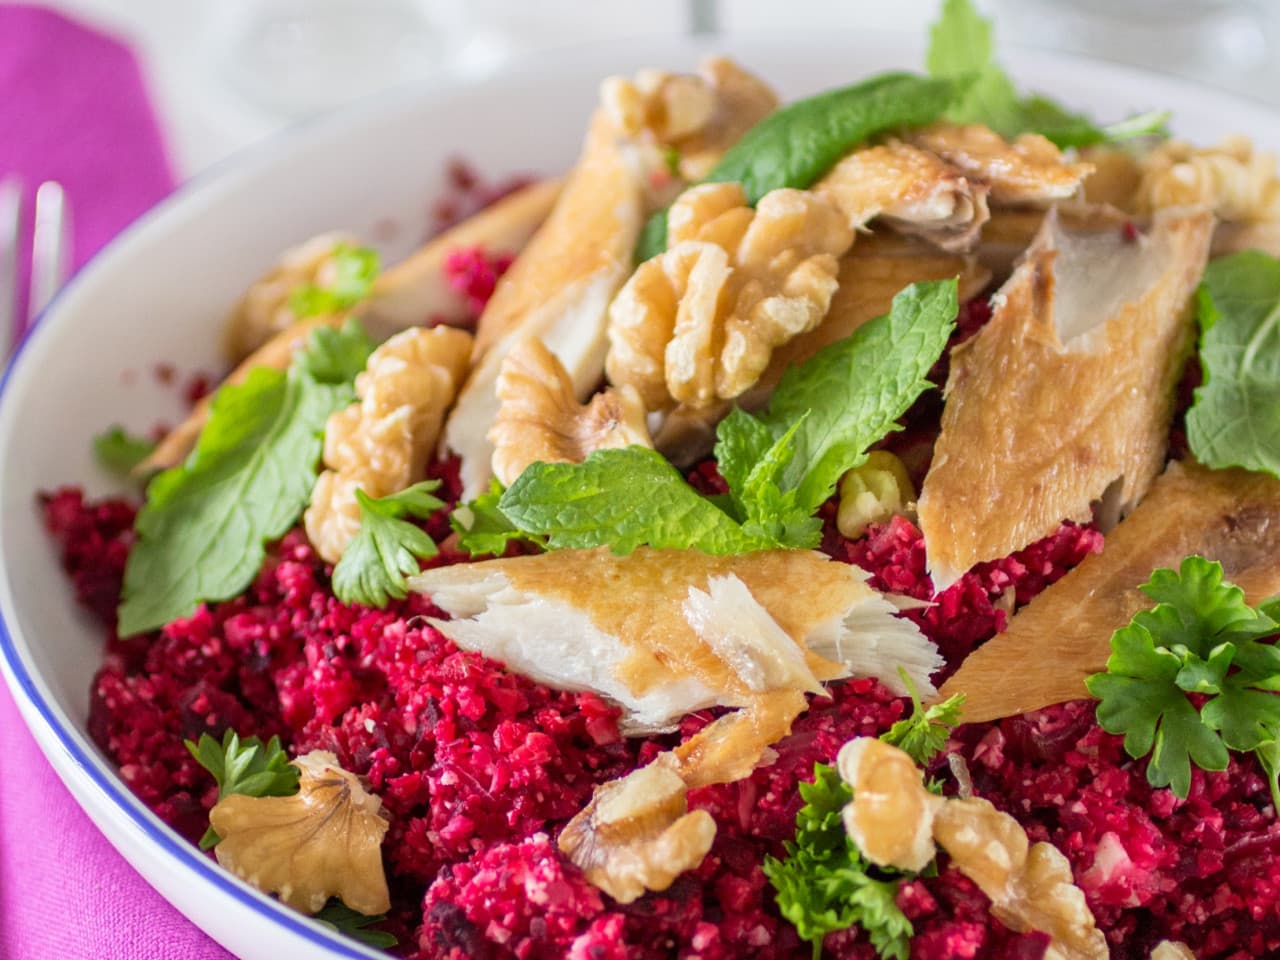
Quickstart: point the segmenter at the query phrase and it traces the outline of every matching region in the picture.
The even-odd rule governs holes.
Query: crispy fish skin
[[[1176,568],[1186,556],[1196,554],[1222,563],[1226,578],[1240,586],[1251,604],[1280,592],[1280,482],[1267,475],[1235,469],[1212,471],[1191,462],[1172,462],[1144,500],[1107,538],[1102,553],[1090,556],[1011,619],[1006,630],[975,651],[943,686],[938,698],[965,693],[964,722],[983,722],[1089,696],[1083,681],[1090,675],[1105,670],[1113,632],[1128,623],[1135,613],[1154,604],[1139,588],[1157,568]]]
[[[959,125],[947,123],[935,123],[913,134],[911,142],[936,154],[968,175],[985,183],[990,189],[990,200],[993,205],[1018,204],[1043,204],[1072,197],[1078,192],[1082,183],[1095,168],[1088,162],[1068,162],[1054,144],[1039,134],[1023,134],[1010,142],[982,124]]]
[[[1121,513],[1139,502],[1164,464],[1176,384],[1192,341],[1191,297],[1205,266],[1214,220],[1206,210],[1172,210],[1159,214],[1148,237],[1137,237],[1123,228],[1094,232],[1066,231],[1052,214],[1024,261],[994,299],[996,309],[989,324],[953,352],[940,438],[919,499],[919,516],[935,588],[942,591],[976,563],[1005,556],[1053,532],[1064,519],[1088,521],[1092,503],[1112,490]]]

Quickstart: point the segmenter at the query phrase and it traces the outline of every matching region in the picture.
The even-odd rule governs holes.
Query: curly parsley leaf
[[[881,740],[904,751],[921,767],[927,767],[945,748],[953,728],[958,725],[965,695],[958,694],[927,708],[923,707],[914,683],[904,669],[900,667],[899,673],[907,687],[913,706],[912,715],[894,723],[888,731],[881,736]]]
[[[299,773],[282,747],[278,737],[273,737],[264,745],[258,736],[242,739],[229,728],[220,742],[206,733],[202,734],[198,742],[184,741],[186,747],[199,764],[213,776],[218,786],[218,799],[235,794],[257,797],[272,797],[291,796],[298,791]],[[200,848],[208,850],[221,840],[210,826],[200,841]]]
[[[653,450],[636,446],[595,451],[582,464],[536,463],[527,468],[505,492],[499,502],[499,511],[525,532],[547,538],[547,545],[552,549],[610,546],[617,554],[627,554],[644,544],[655,548],[698,549],[711,554],[734,554],[772,547],[777,544],[751,534],[726,513],[693,489],[666,459]]]
[[[1200,361],[1205,375],[1186,418],[1188,443],[1197,460],[1209,467],[1218,469],[1236,466],[1280,477],[1280,261],[1259,251],[1246,251],[1211,262],[1206,269],[1198,297],[1198,320],[1200,328]]]
[[[156,476],[148,486],[147,501],[135,520],[138,539],[128,557],[118,624],[121,636],[139,634],[192,614],[200,602],[229,599],[250,585],[265,560],[265,545],[287,533],[308,503],[315,480],[324,427],[330,414],[351,402],[355,395],[348,374],[364,364],[355,358],[368,356],[373,344],[353,321],[341,330],[317,331],[285,372],[267,368],[253,368],[243,382],[222,387],[212,399],[209,419],[191,456],[182,464]],[[342,364],[315,360],[315,350],[344,357]]]
[[[505,489],[496,478],[491,480],[490,489],[473,500],[458,505],[450,516],[450,525],[458,537],[458,546],[473,556],[502,556],[512,541],[524,541],[545,547],[545,539],[521,531],[500,509],[500,502]]]
[[[312,919],[325,926],[360,942],[375,948],[387,949],[398,945],[398,938],[387,932],[367,928],[386,919],[385,915],[368,916],[351,909],[335,897]]]
[[[897,72],[877,75],[854,85],[836,89],[788,104],[761,120],[725,153],[703,182],[740,182],[750,204],[754,204],[769,191],[786,187],[807,188],[831,168],[843,154],[878,134],[901,128],[920,126],[932,122],[958,101],[970,82],[968,77],[926,77]],[[667,210],[661,210],[646,223],[636,248],[637,263],[664,251],[667,239]]]
[[[391,598],[403,599],[408,593],[407,577],[421,572],[420,561],[434,557],[438,552],[437,546],[426,532],[405,518],[410,516],[425,519],[444,507],[444,503],[430,494],[440,486],[438,479],[421,482],[396,493],[375,500],[357,488],[356,497],[360,511],[360,530],[344,551],[333,572],[332,581],[335,595],[344,603],[383,608]]]
[[[983,123],[1009,138],[1027,132],[1041,133],[1060,147],[1080,147],[1150,135],[1163,135],[1170,115],[1167,111],[1153,111],[1136,115],[1109,126],[1099,126],[1086,115],[1070,111],[1043,95],[1020,96],[1010,77],[994,60],[992,21],[980,16],[970,0],[946,0],[939,20],[932,25],[926,63],[929,73],[936,77],[971,77],[972,83],[962,100],[947,112],[947,119],[957,123]]]
[[[1154,608],[1138,612],[1129,624],[1114,633],[1106,673],[1094,674],[1085,683],[1091,694],[1099,699],[1097,722],[1110,733],[1123,734],[1126,752],[1135,759],[1151,753],[1147,775],[1152,786],[1169,786],[1184,799],[1189,792],[1192,762],[1204,770],[1224,770],[1229,762],[1228,750],[1257,752],[1280,735],[1280,657],[1280,650],[1259,641],[1280,632],[1273,605],[1248,606],[1241,589],[1224,581],[1221,564],[1194,555],[1185,559],[1178,571],[1158,569],[1141,589],[1158,602]],[[1188,696],[1191,692],[1210,696],[1199,710]]]
[[[868,864],[849,838],[842,821],[841,811],[852,799],[852,793],[833,767],[815,763],[813,783],[801,783],[799,789],[805,803],[797,815],[795,840],[785,841],[786,858],[767,857],[762,868],[773,886],[780,912],[795,926],[800,936],[812,943],[815,960],[820,956],[826,934],[856,926],[863,929],[882,959],[907,960],[913,927],[895,902],[900,876],[893,871],[880,871]]]
[[[153,451],[156,445],[155,441],[131,435],[118,425],[114,425],[106,431],[95,436],[93,440],[94,454],[99,463],[113,472],[126,476]]]
[[[300,285],[290,293],[289,308],[296,317],[301,318],[327,313],[335,313],[351,308],[367,297],[380,271],[380,257],[374,249],[343,242],[336,245],[331,255],[332,267],[332,279],[324,285],[310,284]]]

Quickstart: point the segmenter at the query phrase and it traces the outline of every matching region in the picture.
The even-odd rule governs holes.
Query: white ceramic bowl
[[[561,171],[573,160],[601,77],[646,66],[691,67],[705,50],[681,38],[578,48],[518,62],[482,82],[453,81],[396,93],[294,131],[188,185],[121,236],[80,273],[49,310],[0,385],[0,663],[25,719],[57,772],[99,828],[150,883],[219,942],[249,960],[379,955],[319,928],[225,873],[164,825],[131,795],[86,731],[88,689],[101,655],[102,631],[79,612],[38,517],[36,492],[74,481],[99,494],[112,486],[90,457],[90,438],[115,421],[139,430],[179,414],[175,392],[158,387],[148,372],[161,360],[187,369],[216,367],[221,319],[244,287],[285,247],[323,230],[342,228],[370,238],[388,220],[401,224],[400,237],[384,249],[389,258],[405,253],[422,230],[447,157],[461,153],[487,172]],[[1111,120],[1138,109],[1172,107],[1177,131],[1202,143],[1239,130],[1272,150],[1280,146],[1280,116],[1259,105],[1168,78],[1044,52],[1015,50],[1004,57],[1021,84]],[[918,68],[923,45],[888,35],[798,35],[718,40],[715,49],[732,53],[792,97],[847,82],[886,68]]]

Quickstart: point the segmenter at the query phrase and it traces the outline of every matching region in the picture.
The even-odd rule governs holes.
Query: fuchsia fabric
[[[118,231],[170,191],[174,180],[136,60],[122,43],[38,7],[0,4],[0,178],[17,172],[26,186],[27,221],[36,185],[52,178],[63,183],[73,209],[74,239],[73,263],[78,267]],[[229,955],[186,920],[146,884],[96,830],[58,780],[27,731],[8,692],[0,684],[0,959],[18,960],[226,960]]]

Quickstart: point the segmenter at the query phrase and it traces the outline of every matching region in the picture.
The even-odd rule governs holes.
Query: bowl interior
[[[688,40],[667,39],[579,48],[510,66],[495,76],[401,91],[300,128],[194,181],[110,246],[56,300],[5,377],[0,405],[0,609],[8,642],[0,645],[6,670],[37,736],[82,803],[118,807],[127,815],[110,827],[97,817],[117,845],[129,830],[154,836],[159,824],[129,795],[101,798],[84,770],[111,777],[109,765],[85,735],[88,687],[101,655],[101,630],[78,611],[40,522],[36,493],[74,482],[97,494],[119,486],[92,463],[90,438],[115,422],[140,432],[181,415],[180,390],[161,384],[154,371],[163,363],[184,371],[218,371],[221,319],[245,287],[283,248],[324,230],[343,229],[377,241],[390,260],[407,252],[423,234],[447,159],[462,155],[486,173],[559,172],[571,164],[601,77],[650,65],[690,67],[702,51]],[[1173,107],[1177,131],[1200,142],[1243,131],[1268,148],[1280,147],[1280,123],[1264,107],[1174,80],[1040,52],[1016,51],[1004,57],[1025,87],[1048,91],[1109,121],[1135,109]],[[921,62],[921,44],[890,36],[785,36],[721,39],[716,48],[729,51],[791,96],[835,85],[890,67],[914,67]],[[174,866],[197,855],[178,847],[160,860]],[[228,935],[195,918],[225,941]]]

